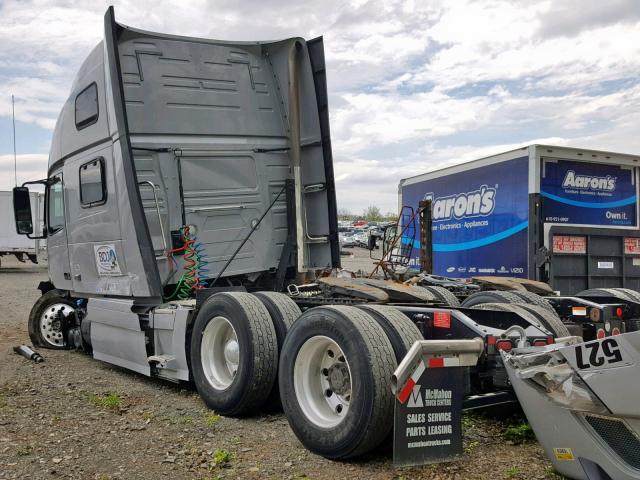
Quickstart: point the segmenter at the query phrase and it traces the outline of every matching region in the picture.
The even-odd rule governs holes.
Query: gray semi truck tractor
[[[483,308],[461,308],[458,297],[438,285],[417,286],[376,279],[343,278],[334,274],[339,264],[338,233],[322,37],[310,40],[295,38],[274,42],[229,42],[145,32],[118,24],[110,7],[104,20],[104,40],[95,47],[80,68],[54,130],[46,179],[36,182],[45,185],[45,216],[49,280],[38,285],[42,293],[27,320],[33,344],[54,349],[79,348],[98,359],[148,376],[193,383],[206,405],[224,415],[254,414],[266,404],[281,404],[294,432],[307,448],[330,459],[354,457],[373,449],[389,436],[394,424],[394,390],[421,398],[420,385],[408,386],[424,341],[458,342],[474,360],[448,362],[467,366],[461,384],[467,409],[515,400],[499,353],[521,345],[546,345],[569,333],[553,304],[531,293],[482,292]],[[28,183],[12,192],[17,233],[34,236]],[[613,320],[619,307],[628,318],[634,302],[628,297],[625,302],[589,303],[584,312],[597,310],[599,322]],[[413,430],[415,445],[428,444],[426,430]],[[561,305],[568,309],[584,300],[576,298]],[[438,352],[433,365],[446,363]]]

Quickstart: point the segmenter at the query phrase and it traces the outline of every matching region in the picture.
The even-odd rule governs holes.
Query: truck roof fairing
[[[104,221],[80,211],[82,220],[72,220],[69,245],[84,252],[77,268],[81,270],[90,259],[90,251],[98,242],[117,241],[126,267],[121,281],[95,279],[95,271],[78,275],[78,293],[95,293],[161,299],[164,286],[177,281],[174,268],[167,268],[169,233],[195,221],[217,261],[231,254],[241,238],[228,238],[231,232],[240,235],[250,220],[247,211],[259,218],[271,202],[274,188],[293,177],[295,181],[297,271],[340,266],[334,179],[331,151],[323,44],[321,37],[308,41],[298,37],[272,42],[231,42],[149,32],[117,24],[112,6],[104,16],[104,40],[93,49],[81,66],[54,129],[49,159],[48,176],[64,173],[66,201],[73,210],[78,202],[78,168],[92,160],[103,158],[110,194],[103,209]],[[290,267],[288,262],[278,263],[282,232],[287,230],[284,215],[280,213],[266,227],[273,237],[251,242],[274,242],[274,246],[253,247],[249,255],[240,256],[225,275],[251,275]],[[211,215],[193,213],[226,210],[230,202],[241,204],[243,227],[229,216],[213,221]],[[163,185],[157,212],[145,196],[151,191],[141,191],[141,184]],[[119,219],[118,231],[107,228],[109,215]],[[82,121],[84,100],[93,113]],[[161,157],[160,152],[172,152],[171,159]],[[90,230],[95,224],[104,230]]]

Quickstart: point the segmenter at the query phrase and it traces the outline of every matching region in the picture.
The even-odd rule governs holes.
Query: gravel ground
[[[352,255],[345,256],[341,256],[341,264],[343,269],[350,271],[354,273],[360,272],[369,274],[375,266],[376,261],[370,257],[370,253],[367,249],[359,247],[353,247],[351,248],[345,248],[343,251]],[[376,250],[373,254],[374,258],[379,258],[381,250]]]
[[[5,256],[0,271],[0,290],[4,308],[0,320],[0,479],[24,479],[28,478],[121,479],[307,478],[436,479],[542,479],[555,477],[541,448],[535,441],[516,444],[504,439],[504,423],[479,417],[464,417],[466,458],[454,463],[402,469],[393,467],[389,447],[354,462],[333,462],[308,453],[295,438],[282,414],[261,414],[243,419],[221,418],[206,409],[194,389],[151,379],[99,362],[79,352],[41,350],[46,362],[36,364],[12,353],[11,346],[29,342],[26,325],[29,310],[39,294],[35,286],[48,275],[42,266],[22,265]]]

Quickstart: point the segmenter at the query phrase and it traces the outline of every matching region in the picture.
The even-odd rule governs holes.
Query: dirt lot
[[[12,353],[11,346],[29,342],[25,321],[31,306],[38,296],[37,284],[47,276],[45,267],[22,265],[5,257],[0,270],[0,288],[3,310],[0,320],[0,478],[154,479],[275,478],[340,478],[507,479],[554,478],[550,465],[539,445],[534,440],[521,444],[505,440],[505,428],[497,422],[477,417],[464,417],[466,458],[456,463],[405,469],[393,468],[389,448],[354,462],[332,462],[309,453],[297,441],[282,414],[262,415],[244,419],[222,418],[205,409],[195,390],[145,378],[94,360],[79,352],[41,350],[46,362],[36,364]]]

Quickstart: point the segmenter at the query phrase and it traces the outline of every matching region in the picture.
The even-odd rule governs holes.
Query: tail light
[[[512,350],[513,346],[510,340],[505,339],[501,339],[496,342],[496,348],[503,351],[508,352]]]
[[[547,340],[538,339],[533,341],[533,346],[539,347],[542,346],[546,346],[547,344]]]
[[[606,335],[605,329],[601,328],[597,330],[596,335],[597,339],[601,339],[605,337]]]
[[[620,333],[621,333],[619,328],[616,327],[612,329],[612,336],[620,335]]]
[[[555,341],[554,337],[550,336],[548,337],[547,338],[547,344],[549,344],[550,345],[555,343]]]

